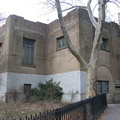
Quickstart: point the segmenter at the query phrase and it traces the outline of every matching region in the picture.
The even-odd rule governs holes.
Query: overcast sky
[[[44,11],[43,6],[42,4],[38,4],[43,1],[45,0],[1,0],[0,5],[0,13],[5,13],[3,14],[7,17],[12,14],[13,14],[24,17],[24,18],[29,20],[37,22],[36,21],[47,23],[48,23],[52,21],[57,18],[57,16],[56,12],[51,13],[53,14],[47,14],[46,16],[46,11],[44,15]],[[112,18],[110,18],[114,21],[118,21],[118,12],[120,12],[120,8],[118,8],[114,5],[111,6],[113,7],[108,7],[112,10],[111,14]],[[87,0],[83,0],[81,1],[85,4]],[[97,0],[92,0],[95,1]],[[71,0],[73,1],[75,0]],[[75,4],[77,4],[76,2]]]

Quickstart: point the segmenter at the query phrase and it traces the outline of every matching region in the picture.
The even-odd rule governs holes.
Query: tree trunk
[[[91,54],[90,61],[88,65],[88,73],[87,86],[87,90],[86,97],[89,98],[95,96],[96,96],[97,92],[97,78],[96,80],[97,76],[96,78],[97,74],[97,66],[99,58],[99,45],[102,35],[103,25],[105,18],[105,6],[106,0],[97,0],[100,2],[98,3],[99,5],[98,13],[99,15],[97,24],[92,14],[90,6],[91,2],[91,0],[89,0],[88,3],[88,9],[89,13],[88,11],[91,20],[95,28],[95,35],[93,43],[93,46]]]
[[[90,98],[94,96],[96,96],[97,92],[96,87],[96,76],[97,70],[95,69],[94,68],[92,65],[89,65],[88,70],[87,84],[87,89],[86,98]],[[94,64],[94,66],[95,66],[95,65]]]
[[[97,92],[97,83],[96,85],[97,79],[96,80],[97,76],[96,78],[97,74],[97,66],[99,58],[99,48],[100,50],[99,46],[99,42],[101,38],[101,32],[99,28],[100,27],[96,28],[94,42],[93,41],[93,46],[91,54],[90,61],[88,65],[88,69],[87,74],[88,72],[87,85],[87,90],[86,97],[89,98],[95,96],[96,96]]]
[[[71,41],[69,37],[69,35],[66,29],[64,21],[62,14],[61,5],[60,7],[60,2],[59,0],[55,0],[56,5],[58,13],[58,17],[60,22],[62,33],[63,31],[63,35],[67,43],[68,47],[68,48],[70,51],[76,58],[85,69],[86,70],[88,74],[87,85],[87,90],[86,97],[89,98],[95,96],[97,94],[96,85],[97,66],[98,61],[99,57],[99,43],[101,38],[102,28],[103,30],[103,25],[105,18],[105,6],[106,0],[98,0],[99,7],[98,12],[98,20],[97,22],[93,15],[90,5],[92,0],[88,0],[88,4],[87,7],[88,13],[92,23],[95,28],[95,35],[93,43],[93,47],[92,50],[89,64],[87,64],[87,63],[83,58],[79,52],[75,47]]]
[[[97,76],[97,66],[99,58],[99,45],[97,45],[95,49],[96,50],[93,50],[89,65],[88,66],[88,70],[87,74],[88,72],[87,83],[87,90],[86,97],[89,98],[95,96],[97,93],[97,83],[96,85],[97,79],[96,80]]]

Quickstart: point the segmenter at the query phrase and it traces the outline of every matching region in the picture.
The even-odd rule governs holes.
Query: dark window
[[[97,93],[100,94],[104,93],[108,94],[109,92],[109,82],[107,81],[97,81]]]
[[[0,43],[0,57],[2,54],[2,43]]]
[[[65,40],[63,36],[58,38],[57,39],[57,50],[59,50],[67,47],[66,41]]]
[[[23,38],[23,50],[22,63],[23,64],[29,65],[33,65],[34,63],[34,48],[35,40],[32,40],[27,38]]]
[[[31,84],[24,84],[24,94],[29,94],[31,90]]]
[[[100,48],[101,50],[108,51],[109,53],[108,46],[108,39],[106,38],[102,38],[102,42]]]

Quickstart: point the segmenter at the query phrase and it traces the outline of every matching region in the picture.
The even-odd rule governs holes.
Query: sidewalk
[[[120,104],[109,104],[108,107],[101,116],[101,119],[99,120],[120,120]]]

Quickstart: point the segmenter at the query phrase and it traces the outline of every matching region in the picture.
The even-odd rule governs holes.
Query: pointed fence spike
[[[32,115],[30,116],[31,118],[32,120]]]

